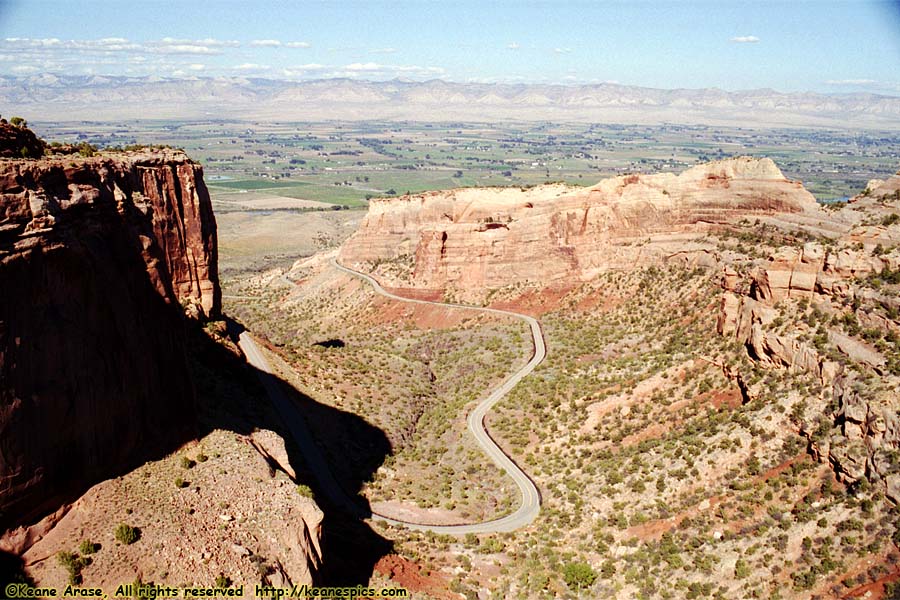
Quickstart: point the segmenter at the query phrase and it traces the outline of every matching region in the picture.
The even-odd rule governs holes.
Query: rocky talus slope
[[[589,280],[598,273],[673,260],[711,264],[711,256],[693,240],[716,226],[748,218],[784,213],[805,213],[817,210],[815,199],[798,182],[788,181],[770,159],[737,158],[697,166],[680,174],[630,175],[604,180],[589,189],[550,184],[533,188],[462,189],[373,201],[360,229],[341,247],[340,260],[350,266],[379,267],[389,283],[417,288],[449,290],[468,298],[476,298],[485,290],[520,283],[554,284]],[[391,262],[402,267],[391,271]]]

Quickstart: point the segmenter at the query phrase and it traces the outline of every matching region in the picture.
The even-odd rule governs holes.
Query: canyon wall
[[[200,167],[180,152],[170,150],[89,157],[73,155],[30,160],[0,159],[0,525],[0,529],[36,518],[100,479],[122,471],[148,455],[188,437],[193,430],[195,395],[186,359],[184,314],[201,319],[218,317],[221,300],[217,276],[216,225]]]
[[[427,193],[371,202],[368,214],[357,232],[342,246],[339,259],[347,265],[370,269],[389,262],[412,265],[393,279],[395,273],[385,269],[380,273],[388,285],[459,291],[464,296],[521,282],[545,284],[590,279],[599,272],[648,264],[679,256],[688,260],[709,260],[701,246],[691,242],[715,225],[777,213],[818,212],[815,200],[798,182],[788,181],[770,159],[734,158],[693,167],[678,175],[670,174],[618,176],[584,189],[558,184],[527,188],[476,188]]]

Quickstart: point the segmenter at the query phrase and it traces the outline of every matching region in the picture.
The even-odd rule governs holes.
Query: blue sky
[[[405,2],[199,1],[0,0],[0,74],[27,75],[47,72],[60,74],[157,75],[167,77],[251,76],[294,79],[341,77],[380,80],[396,78],[497,82],[572,83],[608,82],[662,88],[716,87],[729,90],[767,88],[788,91],[846,92],[863,91],[900,95],[900,1],[878,2],[855,0],[765,2],[668,0],[619,2],[423,1]]]

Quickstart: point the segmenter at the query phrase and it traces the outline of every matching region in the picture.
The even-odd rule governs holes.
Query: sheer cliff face
[[[199,317],[216,317],[220,309],[220,292],[217,279],[215,222],[200,168],[181,153],[169,151],[87,158],[69,156],[36,160],[0,160],[0,456],[0,526],[24,522],[52,508],[92,482],[120,471],[160,447],[179,439],[192,430],[194,394],[185,356],[183,312]]]
[[[414,267],[405,284],[428,289],[455,289],[477,295],[477,290],[500,287],[522,281],[545,283],[587,279],[606,269],[630,268],[636,264],[645,264],[691,249],[690,235],[705,232],[710,226],[772,213],[817,211],[815,200],[799,183],[787,180],[770,159],[735,158],[698,166],[679,174],[631,175],[607,179],[588,189],[553,184],[530,189],[461,189],[372,202],[368,214],[358,230],[341,248],[340,259],[349,265],[362,265],[412,257]],[[653,237],[654,244],[643,243]]]

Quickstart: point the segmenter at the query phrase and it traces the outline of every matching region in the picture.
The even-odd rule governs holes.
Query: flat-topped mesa
[[[0,446],[0,529],[42,516],[97,481],[119,473],[193,435],[195,423],[195,393],[188,363],[184,312],[195,318],[215,318],[220,312],[221,297],[217,273],[216,224],[200,167],[182,153],[170,150],[82,157],[75,155],[30,159],[0,159]]]
[[[587,279],[604,270],[630,268],[692,253],[702,253],[704,247],[694,240],[713,227],[761,215],[818,211],[815,199],[800,183],[788,180],[771,160],[738,157],[692,167],[681,174],[627,175],[606,179],[587,189],[557,184],[527,188],[469,188],[372,201],[359,230],[342,246],[339,259],[349,266],[364,267],[414,256],[412,272],[391,281],[391,273],[385,270],[386,283],[432,289],[453,289],[475,299],[480,291],[520,282],[544,284]]]

